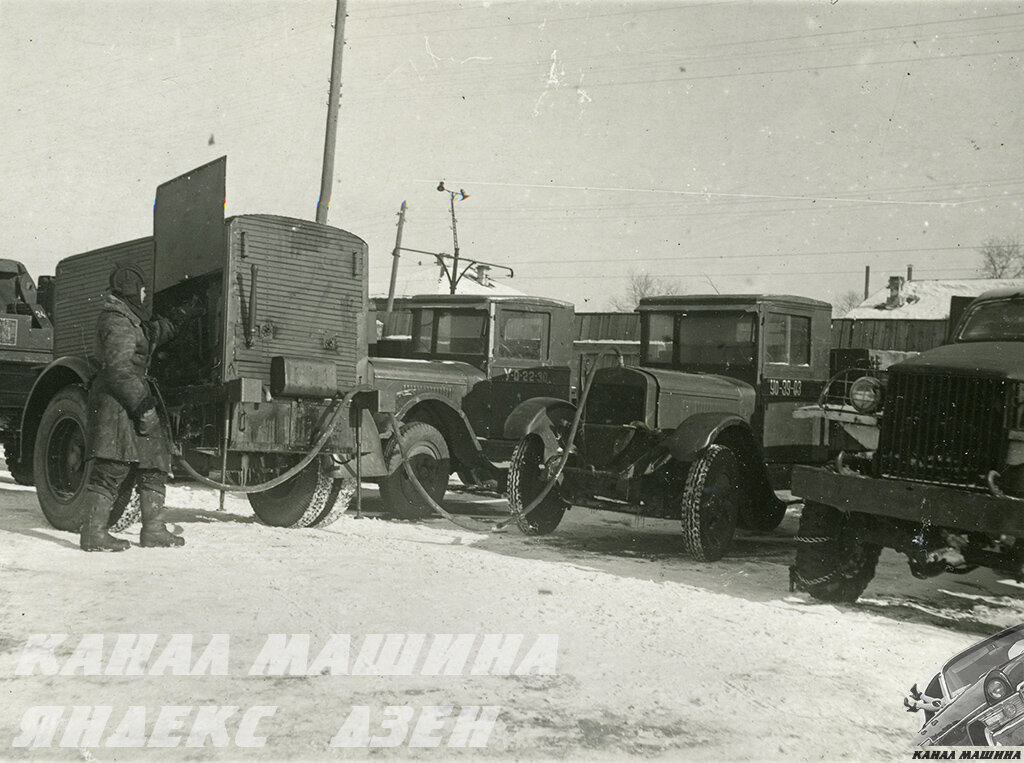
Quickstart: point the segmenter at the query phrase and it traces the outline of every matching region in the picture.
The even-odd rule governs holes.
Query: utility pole
[[[334,28],[334,43],[330,87],[320,194],[317,207],[316,223],[326,224],[331,198],[334,168],[334,158],[337,135],[338,114],[340,103],[342,57],[344,42],[344,28],[346,13],[346,0],[336,0],[336,16]]]
[[[448,193],[450,197],[450,206],[452,223],[453,239],[453,264],[451,272],[449,276],[450,284],[450,294],[456,294],[458,268],[459,264],[459,246],[457,236],[457,224],[454,205],[455,197],[460,195],[460,200],[464,200],[470,196],[462,188],[457,192],[446,189],[442,179],[437,188],[438,191]]]
[[[402,235],[407,205],[405,200],[403,200],[399,214],[399,220],[397,226],[396,242],[393,252],[393,258],[389,290],[386,306],[386,313],[390,315],[393,310],[393,306],[400,253],[401,249]]]

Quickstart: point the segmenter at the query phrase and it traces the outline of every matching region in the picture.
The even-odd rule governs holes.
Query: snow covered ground
[[[171,520],[181,526],[188,544],[179,550],[133,548],[122,554],[82,554],[76,536],[49,528],[32,491],[0,478],[0,758],[45,760],[411,758],[616,760],[629,757],[730,760],[904,759],[920,717],[905,713],[900,702],[910,684],[926,680],[943,660],[982,637],[1023,619],[1019,588],[981,570],[960,578],[912,579],[902,559],[886,551],[876,578],[857,607],[823,605],[787,590],[798,506],[774,534],[741,536],[728,560],[702,565],[684,556],[674,524],[573,508],[555,534],[535,540],[511,531],[480,536],[436,519],[416,525],[382,519],[375,494],[366,495],[364,519],[345,516],[325,530],[281,530],[258,524],[244,499],[229,497],[221,513],[213,491],[184,486],[170,488]],[[437,634],[472,634],[479,650],[486,634],[522,634],[523,651],[557,635],[557,661],[528,674],[474,674],[468,664],[453,675],[360,675],[353,665],[305,671],[333,634],[348,634],[353,653],[377,634],[425,634],[428,646]],[[397,746],[367,747],[353,708],[368,707],[370,736],[387,737],[380,724],[387,706],[408,706],[417,718],[426,707],[500,706],[499,716],[483,748],[452,748],[452,722],[438,731],[439,747],[411,747],[411,732]],[[308,641],[310,654],[280,675],[249,675],[272,634],[297,634]],[[193,666],[218,634],[230,645],[220,671],[199,667],[197,675],[153,675],[158,655],[170,666],[182,663],[163,653],[190,641]],[[156,634],[156,646],[141,675],[122,675],[112,654],[118,634]],[[199,706],[239,707],[226,724],[230,739],[214,734],[186,748]],[[130,707],[145,707],[145,741],[177,746],[117,749],[108,744],[118,725],[136,723]],[[110,718],[92,738],[66,734],[72,706],[109,707]],[[277,708],[257,725],[264,746],[242,749],[231,724],[253,707]],[[59,719],[50,747],[16,747],[25,726],[46,717]],[[466,514],[500,516],[504,502],[456,495],[447,504]],[[46,659],[23,662],[31,634],[68,634]],[[354,717],[355,740],[356,747],[331,747],[342,726]],[[102,634],[102,655],[87,654],[83,645],[99,643],[85,634]],[[180,705],[178,732],[159,716]],[[63,708],[59,717],[39,707]],[[137,526],[123,536],[137,541]]]

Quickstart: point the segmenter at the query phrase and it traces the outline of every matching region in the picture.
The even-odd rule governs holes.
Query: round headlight
[[[881,383],[877,378],[865,376],[858,379],[851,385],[849,393],[850,402],[857,411],[863,413],[871,413],[879,407],[881,400]]]
[[[997,670],[989,674],[986,678],[984,684],[984,693],[989,704],[995,704],[1006,698],[1013,691],[1007,679],[1001,672]]]

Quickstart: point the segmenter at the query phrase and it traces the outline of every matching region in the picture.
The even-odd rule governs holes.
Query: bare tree
[[[988,237],[977,250],[982,262],[980,269],[983,276],[990,278],[1018,278],[1024,276],[1024,249],[1019,238],[1012,236],[1000,237]]]
[[[837,297],[833,305],[833,317],[841,318],[848,312],[856,307],[863,301],[861,293],[855,290],[850,290]]]
[[[678,280],[657,278],[643,271],[633,271],[629,274],[627,284],[623,294],[611,298],[610,303],[613,310],[627,312],[635,309],[642,297],[659,296],[684,293]]]

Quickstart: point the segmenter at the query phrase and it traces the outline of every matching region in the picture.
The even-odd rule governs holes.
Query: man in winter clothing
[[[107,531],[108,518],[121,485],[131,476],[135,478],[141,504],[142,524],[139,544],[144,547],[171,547],[184,545],[184,539],[169,532],[164,522],[165,479],[171,470],[170,442],[146,377],[152,354],[157,347],[173,337],[177,326],[170,320],[152,316],[147,299],[147,283],[144,275],[137,267],[120,265],[110,275],[110,292],[106,296],[97,323],[94,351],[101,367],[90,385],[87,430],[87,457],[94,461],[86,491],[86,507],[80,542],[84,551],[124,551],[130,543],[111,536]],[[189,317],[184,310],[179,320]]]

